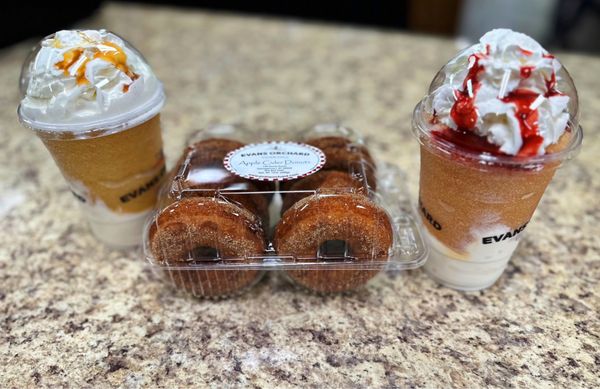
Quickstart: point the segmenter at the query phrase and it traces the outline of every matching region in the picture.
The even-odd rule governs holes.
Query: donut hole
[[[342,260],[353,257],[352,249],[348,243],[344,240],[325,240],[319,247],[317,253],[317,258],[322,259],[331,260],[338,259]]]
[[[200,261],[209,261],[218,259],[220,257],[220,253],[216,248],[208,246],[198,246],[189,251],[189,258]]]

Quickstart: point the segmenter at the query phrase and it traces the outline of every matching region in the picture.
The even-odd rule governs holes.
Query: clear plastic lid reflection
[[[23,64],[20,80],[20,88],[22,99],[18,110],[19,118],[24,125],[39,131],[84,133],[88,131],[105,130],[116,130],[143,122],[158,113],[164,103],[164,92],[161,84],[142,55],[129,43],[115,34],[104,30],[62,30],[41,40],[32,51]]]
[[[461,148],[463,152],[503,159],[518,157],[535,159],[550,154],[562,154],[545,159],[561,158],[577,149],[581,141],[581,130],[579,124],[578,98],[575,86],[568,72],[556,58],[529,36],[504,29],[491,31],[483,36],[479,43],[460,52],[437,73],[429,88],[429,93],[414,110],[414,126],[419,138],[436,138],[442,143],[452,143],[455,150]]]

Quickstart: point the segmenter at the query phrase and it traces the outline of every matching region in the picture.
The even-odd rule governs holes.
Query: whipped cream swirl
[[[476,45],[467,50],[468,60],[467,68],[459,64],[458,60],[451,61],[446,68],[450,73],[446,75],[445,83],[434,92],[432,106],[437,121],[455,130],[470,131],[486,139],[490,143],[498,146],[501,153],[512,155],[543,155],[547,146],[557,142],[566,129],[570,116],[568,111],[569,97],[556,89],[561,64],[538,43],[527,35],[506,29],[496,29],[485,34]]]
[[[25,66],[22,76],[22,85],[24,95],[19,108],[21,120],[33,127],[45,130],[55,130],[83,131],[105,125],[116,125],[120,122],[130,120],[132,115],[137,116],[161,109],[164,98],[162,86],[142,56],[118,36],[105,30],[63,30],[42,41],[35,57]]]

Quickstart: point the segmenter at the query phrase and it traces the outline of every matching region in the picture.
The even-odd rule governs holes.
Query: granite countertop
[[[301,292],[272,277],[241,297],[216,302],[198,300],[174,293],[149,271],[137,250],[113,251],[93,240],[60,174],[39,139],[19,126],[15,112],[18,101],[17,80],[21,64],[32,41],[0,51],[0,200],[0,387],[67,386],[79,387],[148,386],[178,387],[188,384],[223,386],[401,387],[556,386],[591,387],[600,381],[600,208],[597,197],[600,190],[600,118],[599,57],[558,53],[579,86],[585,135],[584,147],[578,158],[561,170],[551,185],[508,270],[496,285],[480,293],[460,293],[437,285],[420,270],[378,277],[366,288],[352,295],[324,297]],[[339,121],[363,131],[379,156],[404,168],[411,193],[416,192],[418,176],[418,148],[410,133],[410,113],[440,66],[458,49],[451,40],[354,28],[158,8],[108,5],[84,25],[109,28],[128,38],[145,54],[166,86],[168,101],[163,114],[165,150],[172,165],[191,131],[215,122],[243,123],[257,128],[299,130],[317,122]]]

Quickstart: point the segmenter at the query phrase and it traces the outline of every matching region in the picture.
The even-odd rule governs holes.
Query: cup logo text
[[[427,211],[420,198],[419,201],[419,207],[421,212],[423,216],[435,229],[439,231],[442,230],[442,225],[437,221],[433,218],[433,216]]]
[[[164,164],[159,173],[150,180],[141,186],[137,188],[132,191],[120,196],[120,200],[122,203],[126,203],[139,197],[156,185],[160,182],[160,180],[166,171],[166,166],[165,168]]]
[[[482,239],[482,243],[485,244],[490,244],[499,242],[514,237],[522,232],[526,227],[528,223],[529,222],[527,222],[523,224],[523,225],[512,231],[509,231],[503,234],[484,237]]]

